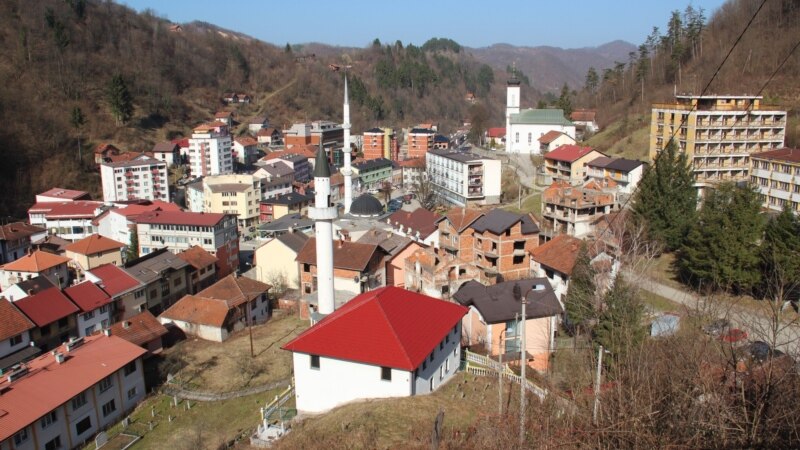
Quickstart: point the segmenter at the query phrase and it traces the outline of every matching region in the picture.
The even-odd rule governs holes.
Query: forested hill
[[[471,114],[464,96],[472,90],[483,103],[485,116],[501,118],[504,78],[464,53],[456,43],[445,39],[430,40],[424,47],[377,42],[365,49],[332,49],[319,55],[300,47],[279,47],[202,23],[183,24],[178,31],[171,23],[148,12],[140,14],[110,1],[62,0],[13,0],[0,2],[0,116],[0,160],[0,215],[22,217],[36,192],[56,185],[98,192],[99,180],[91,162],[91,149],[100,142],[111,142],[130,150],[149,150],[155,141],[186,135],[192,127],[222,109],[221,96],[224,91],[245,92],[253,97],[253,103],[234,111],[240,121],[265,113],[278,126],[294,121],[320,119],[341,120],[342,73],[330,70],[329,64],[350,65],[354,133],[380,124],[405,125],[434,121],[449,131]],[[121,79],[131,94],[132,112],[114,117],[109,100],[109,89],[113,78]],[[84,160],[78,160],[80,138]],[[535,92],[526,94],[534,101]]]

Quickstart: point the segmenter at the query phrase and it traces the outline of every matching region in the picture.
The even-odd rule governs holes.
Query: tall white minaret
[[[352,201],[352,180],[351,157],[350,130],[351,126],[350,121],[350,115],[347,78],[345,70],[344,83],[343,125],[342,126],[344,134],[344,146],[343,150],[344,156],[344,165],[341,170],[344,177],[344,214],[349,213]]]
[[[335,310],[333,271],[333,220],[338,217],[338,211],[331,201],[331,185],[330,180],[331,174],[327,156],[324,149],[320,143],[315,162],[314,174],[315,200],[314,206],[309,208],[309,217],[315,221],[317,280],[318,310],[320,314],[330,314]]]
[[[512,77],[507,82],[507,95],[506,118],[506,142],[505,149],[508,154],[513,151],[512,140],[516,137],[512,135],[510,118],[512,114],[518,114],[520,111],[520,81],[517,77],[515,66],[515,64],[512,70]]]

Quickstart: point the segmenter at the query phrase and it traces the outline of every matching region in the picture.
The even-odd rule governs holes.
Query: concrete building
[[[180,165],[183,164],[180,150],[180,146],[175,142],[171,141],[163,141],[155,144],[151,151],[154,158],[167,164],[168,167]]]
[[[600,130],[600,128],[596,121],[596,110],[580,109],[576,109],[570,115],[570,120],[576,125],[576,138],[583,141]]]
[[[86,279],[94,283],[110,296],[114,303],[115,321],[127,319],[147,310],[147,294],[145,285],[123,269],[111,264],[106,264],[86,272]]]
[[[576,140],[568,135],[560,131],[551,130],[538,138],[540,154],[545,154],[563,145],[572,145],[576,144]]]
[[[782,148],[781,149],[758,153],[750,154],[750,184],[758,190],[761,196],[763,208],[775,211],[780,211],[787,206],[796,214],[800,213],[800,149]]]
[[[386,219],[387,223],[391,226],[394,233],[420,243],[428,247],[439,248],[439,230],[437,224],[441,216],[424,208],[420,207],[410,212],[401,209],[393,213]]]
[[[605,155],[589,147],[584,147],[573,145],[563,145],[547,153],[544,157],[544,170],[546,175],[552,180],[561,180],[573,184],[580,184],[584,182],[587,176],[587,169],[586,167],[589,162]]]
[[[32,242],[36,241],[46,236],[47,230],[44,228],[23,222],[12,222],[4,225],[0,225],[0,264],[11,262],[28,253],[31,248]]]
[[[62,291],[80,310],[77,316],[77,330],[80,337],[90,336],[95,332],[108,328],[114,321],[114,301],[110,296],[94,283],[90,281],[84,281],[84,282],[71,286]]]
[[[386,253],[376,245],[347,241],[341,239],[331,243],[332,256],[331,275],[336,292],[344,293],[347,300],[360,293],[386,286],[386,275],[383,263]],[[317,248],[318,244],[323,245],[328,243],[311,237],[297,254],[296,261],[298,265],[300,286],[302,294],[312,294],[320,291],[321,285],[320,278],[325,269],[319,265],[322,258],[318,257]],[[327,314],[321,310],[320,314]]]
[[[715,182],[726,181],[742,182],[748,181],[749,155],[784,147],[787,112],[776,106],[762,104],[762,96],[737,95],[677,95],[674,103],[653,105],[651,115],[650,142],[650,158],[652,159],[665,147],[673,135],[680,150],[686,152],[695,176],[695,184],[702,195],[703,187],[712,186]]]
[[[296,258],[310,237],[305,233],[293,229],[270,239],[255,250],[253,259],[258,280],[265,283],[269,283],[277,287],[276,281],[282,281],[287,289],[300,289],[300,276]]]
[[[228,126],[222,122],[212,122],[212,123],[200,125],[193,130],[192,136],[189,140],[189,153],[188,157],[190,173],[193,177],[228,174],[233,172],[232,141]]]
[[[261,198],[261,178],[246,174],[231,174],[225,175],[208,176],[203,179],[203,200],[204,204],[203,213],[217,213],[235,215],[240,234],[247,234],[249,229],[259,223],[259,202]]]
[[[376,127],[365,131],[363,135],[363,142],[362,151],[365,159],[370,160],[370,159],[383,158],[395,161],[399,159],[399,143],[393,129],[387,127],[383,128]]]
[[[461,320],[467,311],[465,307],[392,287],[377,290],[362,294],[282,347],[292,352],[296,407],[300,411],[308,413],[321,413],[348,402],[363,399],[411,396],[433,392],[449,380],[458,369],[460,354]]]
[[[3,325],[0,329],[0,369],[5,373],[7,369],[32,358],[39,354],[40,350],[34,346],[31,346],[31,330],[35,328],[34,323],[29,319],[16,307],[7,298],[0,298],[0,317],[3,317]]]
[[[57,347],[71,337],[78,337],[77,322],[77,315],[81,310],[68,298],[59,287],[49,287],[31,295],[16,300],[12,303],[36,325],[30,332],[30,339],[41,351],[46,352]]]
[[[564,117],[563,111],[559,109],[525,109],[518,113],[510,114],[506,143],[507,152],[534,154],[540,154],[540,143],[538,139],[551,131],[562,132],[575,140],[575,125]]]
[[[434,141],[435,131],[430,129],[417,127],[410,130],[407,135],[407,148],[405,157],[408,159],[415,158],[425,158],[427,153],[434,148]]]
[[[479,281],[490,283],[527,278],[530,272],[528,254],[539,245],[539,228],[533,216],[517,214],[499,209],[494,209],[484,214],[472,223],[469,227],[473,230],[474,248],[474,263],[482,272]],[[445,251],[456,246],[452,243],[439,244]]]
[[[449,150],[431,150],[426,155],[426,172],[435,196],[447,204],[465,207],[472,205],[489,205],[499,203],[501,198],[501,162],[495,159],[482,156],[472,153],[448,149]]]
[[[579,239],[562,233],[538,247],[531,252],[531,273],[534,277],[547,279],[563,308],[564,302],[569,285],[569,280],[576,261],[578,252],[583,241]]]
[[[552,237],[561,234],[566,234],[576,237],[585,237],[593,231],[592,224],[600,217],[611,212],[617,205],[616,186],[611,180],[606,184],[591,181],[582,186],[573,186],[564,181],[556,181],[542,192],[542,231],[545,236]]]
[[[36,203],[43,203],[54,202],[58,203],[63,202],[69,202],[86,201],[91,200],[89,193],[84,191],[66,189],[55,187],[36,195],[35,198]]]
[[[143,154],[127,161],[104,163],[100,165],[101,181],[103,193],[103,201],[108,202],[115,202],[141,199],[169,201],[168,163]]]
[[[231,150],[233,159],[239,166],[250,167],[258,158],[257,147],[258,149],[258,141],[252,137],[248,136],[243,136],[234,138]]]
[[[622,158],[611,158],[603,156],[595,159],[586,164],[586,178],[594,180],[599,183],[603,183],[605,179],[609,179],[616,183],[619,192],[628,195],[632,194],[641,180],[648,165],[641,161]]]
[[[261,187],[260,199],[266,199],[275,197],[292,192],[292,184],[295,179],[295,173],[291,166],[282,161],[274,161],[267,164],[260,164],[252,175],[260,179]]]
[[[168,308],[189,291],[190,282],[189,273],[191,266],[184,260],[166,248],[161,248],[126,263],[123,269],[143,285],[145,289],[147,308],[150,312],[156,315]]]
[[[215,268],[218,260],[215,256],[198,246],[194,246],[177,254],[177,257],[188,263],[187,270],[188,286],[187,293],[192,294],[199,292],[217,281],[216,272]]]
[[[68,241],[75,241],[87,237],[95,232],[94,219],[102,214],[108,207],[103,202],[84,200],[74,201],[55,201],[37,202],[28,209],[29,224],[45,228],[50,234],[54,234]]]
[[[292,169],[294,176],[294,180],[301,182],[306,182],[311,179],[312,167],[306,156],[300,154],[288,152],[275,152],[264,158],[257,163],[258,166],[268,165],[278,163],[284,163]]]
[[[270,222],[292,214],[306,215],[313,197],[295,192],[290,192],[274,197],[265,199],[260,202],[259,211],[259,218],[260,222]]]
[[[75,242],[65,247],[65,256],[71,260],[69,264],[73,266],[80,277],[86,271],[104,264],[122,265],[123,259],[122,252],[126,245],[98,234],[94,234]]]
[[[131,234],[136,234],[136,218],[142,214],[155,211],[181,211],[180,207],[176,204],[162,201],[149,201],[120,207],[114,207],[101,214],[95,221],[97,223],[96,232],[103,237],[125,244],[125,251],[131,241]],[[202,212],[201,208],[198,212]]]
[[[47,276],[63,287],[67,286],[69,282],[68,264],[71,260],[68,258],[37,250],[18,258],[14,261],[0,266],[0,290],[7,290],[11,285],[40,276]]]
[[[358,186],[361,191],[367,190],[374,191],[381,189],[386,181],[391,183],[392,175],[392,161],[384,158],[377,158],[353,164],[352,169],[353,173],[358,176]]]

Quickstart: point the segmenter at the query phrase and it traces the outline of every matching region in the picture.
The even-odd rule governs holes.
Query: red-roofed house
[[[12,222],[0,226],[0,263],[5,263],[13,261],[25,254],[31,249],[32,242],[40,239],[46,237],[46,229],[23,222]]]
[[[2,449],[66,449],[79,447],[99,431],[117,422],[143,399],[146,393],[141,359],[145,350],[118,337],[99,334],[94,336],[79,339],[61,346],[53,353],[46,353],[30,361],[20,370],[11,372],[0,380],[0,410],[4,413],[0,419],[0,439]]]
[[[492,146],[497,146],[501,147],[505,145],[506,133],[506,127],[493,127],[488,129],[486,133],[487,145],[491,147]]]
[[[215,256],[198,246],[194,246],[176,255],[179,258],[186,262],[189,266],[187,273],[189,278],[188,293],[193,294],[211,285],[217,280],[215,267],[218,260]]]
[[[536,277],[546,277],[550,283],[557,297],[562,303],[568,288],[568,282],[575,264],[582,240],[568,235],[562,234],[539,246],[531,251],[531,273]]]
[[[146,285],[138,280],[121,268],[111,264],[106,264],[86,272],[86,279],[96,284],[114,300],[114,310],[117,319],[127,319],[147,309]]]
[[[560,179],[575,184],[581,183],[585,180],[587,173],[586,164],[599,157],[607,156],[589,147],[585,147],[574,145],[562,145],[544,155],[545,167],[545,173],[554,180]]]
[[[102,236],[98,234],[93,234],[69,245],[65,249],[65,256],[73,261],[76,267],[81,273],[104,264],[122,265],[122,249],[126,246],[124,244]]]
[[[592,134],[597,132],[600,129],[596,121],[596,110],[577,109],[572,112],[569,119],[576,125],[576,135],[583,139],[588,137],[586,133]]]
[[[116,323],[110,327],[112,335],[120,337],[147,350],[149,355],[159,353],[163,347],[163,343],[162,338],[170,332],[166,328],[150,311],[146,311]]]
[[[466,307],[393,287],[386,287],[359,295],[281,348],[293,352],[296,404],[298,410],[313,413],[323,412],[345,403],[360,399],[402,397],[432,392],[448,380],[457,371],[460,357],[461,319],[469,311]]]
[[[15,301],[14,305],[28,317],[36,326],[31,332],[31,339],[42,351],[46,351],[59,345],[70,337],[77,336],[76,321],[76,315],[79,311],[78,307],[70,301],[68,297],[58,287],[52,287],[30,296]]]
[[[155,211],[181,211],[181,209],[177,204],[156,200],[158,201],[143,201],[140,203],[132,204],[122,207],[115,207],[106,211],[95,220],[96,224],[96,229],[99,234],[105,237],[127,245],[131,242],[131,230],[135,231],[136,223],[135,221],[138,216],[145,213]]]
[[[63,291],[72,302],[80,308],[80,313],[77,317],[77,327],[79,336],[88,336],[96,332],[109,327],[113,320],[113,301],[109,295],[94,283],[90,281],[85,281],[67,288]]]
[[[10,263],[0,266],[0,289],[5,290],[11,286],[25,280],[31,279],[41,275],[48,276],[65,286],[69,281],[67,265],[71,259],[42,251],[36,250]]]
[[[437,224],[441,216],[424,208],[420,207],[411,212],[403,210],[399,210],[395,212],[387,218],[387,223],[392,226],[392,231],[400,236],[404,236],[428,246],[439,247],[439,230]]]
[[[73,201],[86,200],[90,200],[91,198],[88,193],[84,191],[64,189],[55,187],[36,195],[35,199],[36,203],[57,202]]]
[[[540,150],[541,154],[545,154],[550,151],[564,145],[576,144],[576,140],[567,134],[556,130],[551,130],[537,139],[540,144]]]
[[[333,243],[334,284],[337,292],[348,292],[351,297],[362,292],[386,286],[386,275],[383,261],[387,253],[377,245],[342,240],[338,240]],[[309,238],[296,256],[296,260],[299,266],[300,276],[300,284],[303,294],[311,294],[317,291],[316,238]]]
[[[62,201],[58,202],[52,201],[38,202],[28,209],[29,223],[42,227],[64,239],[72,241],[79,240],[95,232],[93,220],[101,214],[105,208],[103,202],[83,200],[77,201]]]
[[[40,351],[31,345],[30,331],[36,326],[21,311],[5,298],[0,297],[0,339],[0,370],[4,370],[37,354]]]
[[[240,137],[236,137],[233,141],[232,148],[232,156],[234,160],[240,164],[248,167],[254,163],[258,158],[257,150],[258,148],[258,141],[250,136],[244,136]]]
[[[121,150],[112,144],[106,143],[100,143],[94,150],[94,155],[95,163],[99,165],[104,162],[110,160],[111,157],[115,156],[120,154]]]

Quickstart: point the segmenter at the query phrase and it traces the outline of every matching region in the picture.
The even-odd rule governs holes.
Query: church
[[[551,131],[557,131],[565,134],[574,139],[576,135],[576,126],[565,117],[562,109],[525,109],[520,112],[520,82],[515,72],[507,82],[506,131],[505,149],[507,153],[540,154],[541,150],[539,138]]]

